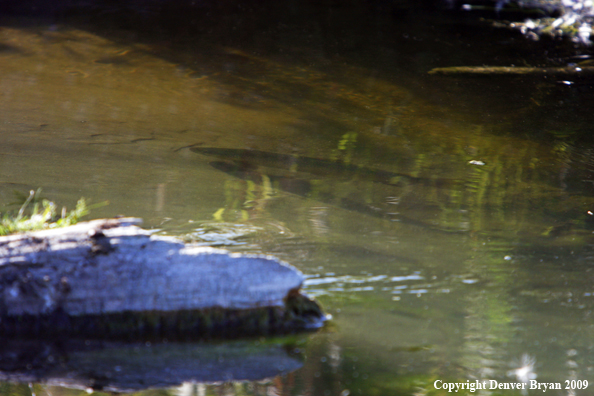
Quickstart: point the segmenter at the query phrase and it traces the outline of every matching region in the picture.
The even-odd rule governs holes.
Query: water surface
[[[34,13],[25,7],[2,16],[0,34],[0,199],[11,203],[14,192],[42,187],[46,197],[71,208],[80,196],[111,203],[93,212],[94,217],[121,215],[144,217],[145,225],[199,243],[245,252],[272,253],[306,273],[305,291],[317,297],[334,318],[326,330],[298,339],[305,358],[302,369],[261,382],[183,385],[158,391],[170,394],[280,394],[284,395],[435,394],[434,381],[496,380],[500,382],[587,380],[594,385],[592,267],[593,153],[588,132],[591,125],[591,82],[585,78],[567,84],[541,77],[459,78],[427,75],[432,67],[562,63],[573,48],[549,41],[534,42],[415,4],[296,2],[207,2],[193,3],[127,2],[109,7],[101,3]],[[3,384],[4,394],[62,394],[75,392],[61,387]],[[552,394],[588,394],[562,390]]]

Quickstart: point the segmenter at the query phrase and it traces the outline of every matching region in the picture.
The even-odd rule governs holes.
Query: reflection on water
[[[11,345],[3,345],[0,354],[2,361],[0,379],[4,381],[44,383],[51,386],[92,391],[127,393],[153,388],[175,387],[183,383],[196,382],[252,381],[289,374],[302,366],[298,339],[293,342],[293,347],[277,345],[273,341],[268,343],[253,342],[203,343],[187,342],[183,343],[165,342],[153,344],[149,342],[125,343],[69,339],[57,341],[27,340],[11,340]],[[53,393],[49,390],[42,388],[42,392]]]
[[[335,318],[323,332],[308,336],[297,348],[307,356],[302,368],[266,380],[212,384],[186,382],[170,388],[145,392],[181,395],[241,394],[268,395],[431,394],[435,380],[462,382],[478,380],[560,382],[585,379],[594,384],[592,259],[594,157],[591,145],[591,82],[584,76],[570,86],[538,77],[483,79],[430,76],[425,73],[438,66],[540,64],[567,56],[568,49],[545,42],[528,43],[504,32],[473,26],[423,7],[432,2],[235,2],[71,2],[78,7],[41,7],[42,13],[14,5],[0,20],[0,201],[12,202],[12,192],[41,187],[50,199],[72,207],[80,196],[111,204],[94,212],[96,216],[126,215],[143,217],[147,225],[196,243],[214,245],[240,252],[273,254],[297,266],[308,276],[304,289],[318,298]],[[63,394],[76,392],[59,386],[1,383],[0,394]],[[557,394],[588,394],[582,389]]]

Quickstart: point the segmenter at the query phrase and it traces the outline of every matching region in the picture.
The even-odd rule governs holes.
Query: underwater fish
[[[395,213],[393,205],[391,206],[387,195],[380,195],[373,203],[369,203],[364,200],[349,196],[340,196],[333,187],[332,181],[328,181],[325,189],[320,188],[320,183],[316,183],[316,180],[309,180],[290,175],[286,176],[260,172],[253,164],[239,161],[213,161],[208,164],[216,169],[243,180],[248,180],[260,185],[266,178],[274,188],[281,191],[307,198],[311,198],[324,203],[347,210],[363,214],[372,217],[406,224],[447,233],[454,233],[461,232],[461,230],[454,230],[444,229],[420,220],[408,217],[400,213]]]
[[[339,161],[245,149],[231,149],[207,147],[192,147],[190,151],[219,159],[208,163],[213,167],[237,178],[251,181],[257,184],[269,183],[274,189],[321,202],[347,210],[373,217],[412,225],[448,233],[467,232],[457,224],[443,225],[438,219],[444,205],[435,202],[437,195],[446,201],[451,192],[459,190],[460,180],[443,178],[423,178],[400,173],[365,167]]]
[[[364,167],[337,161],[293,155],[275,153],[256,150],[215,148],[207,147],[193,147],[189,150],[199,154],[215,157],[222,160],[228,160],[241,163],[244,169],[254,168],[259,166],[284,170],[293,173],[303,173],[336,180],[351,180],[356,177],[372,182],[390,185],[397,185],[407,181],[419,182],[427,179],[418,178],[402,173],[398,173]]]

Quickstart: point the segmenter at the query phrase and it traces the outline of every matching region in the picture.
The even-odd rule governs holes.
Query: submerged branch
[[[578,67],[574,66],[558,67],[526,67],[486,66],[461,66],[459,67],[453,67],[435,68],[429,71],[429,74],[448,75],[544,75],[567,76],[577,76],[594,74],[594,66],[590,66]]]

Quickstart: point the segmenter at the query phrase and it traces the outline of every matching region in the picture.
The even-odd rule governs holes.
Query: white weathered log
[[[45,230],[0,238],[0,317],[10,317],[50,315],[58,311],[70,317],[113,314],[129,312],[169,312],[216,309],[238,311],[271,307],[284,309],[290,296],[296,295],[304,280],[303,275],[293,267],[272,257],[233,254],[218,249],[187,246],[177,239],[171,237],[157,236],[136,226],[141,220],[132,218],[95,220],[60,229]]]

